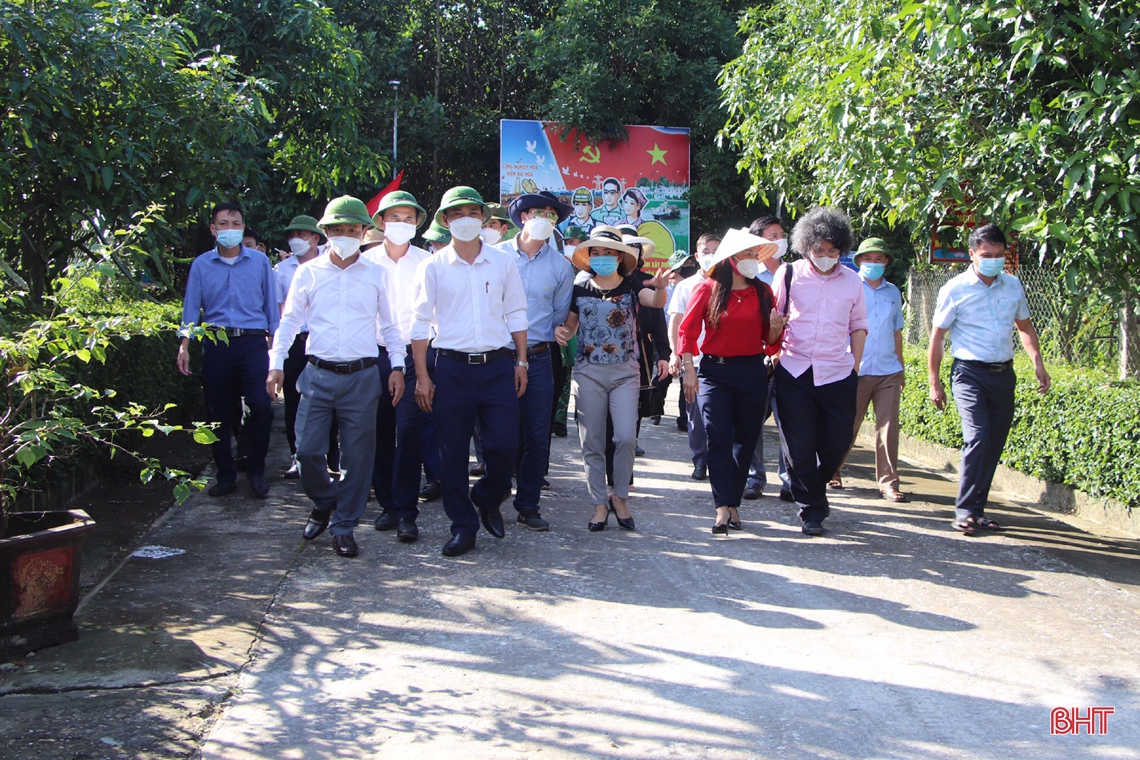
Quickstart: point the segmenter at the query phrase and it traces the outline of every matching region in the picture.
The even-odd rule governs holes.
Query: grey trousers
[[[623,499],[627,498],[633,469],[637,437],[636,426],[638,415],[639,375],[636,359],[623,364],[609,365],[579,363],[574,366],[572,390],[578,415],[578,426],[586,477],[592,505],[607,504],[606,457],[607,412],[612,418],[614,451],[613,470],[614,494]]]
[[[331,516],[329,529],[330,535],[351,535],[365,510],[371,485],[376,443],[376,410],[382,388],[382,380],[373,367],[350,374],[340,374],[307,364],[298,381],[298,389],[301,395],[296,422],[297,454],[302,488],[318,510],[336,509]],[[335,420],[339,430],[341,478],[335,483],[330,479],[326,464],[330,429]]]

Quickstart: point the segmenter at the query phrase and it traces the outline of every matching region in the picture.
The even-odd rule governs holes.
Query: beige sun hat
[[[612,250],[620,256],[619,267],[624,264],[624,275],[636,269],[637,263],[637,257],[634,249],[630,247],[623,242],[621,233],[615,227],[604,225],[598,225],[591,230],[589,238],[577,245],[571,258],[573,264],[579,269],[585,271],[592,271],[589,265],[589,248],[604,248]]]
[[[759,248],[759,259],[762,262],[777,253],[778,247],[776,243],[765,238],[751,234],[745,227],[740,229],[730,228],[723,237],[711,261],[704,271],[710,271],[718,264],[730,258],[743,251],[755,248]]]

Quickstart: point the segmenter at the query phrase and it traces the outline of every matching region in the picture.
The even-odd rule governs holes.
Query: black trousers
[[[955,359],[951,367],[952,393],[962,421],[964,443],[956,504],[956,518],[963,520],[970,516],[982,517],[990,489],[1014,416],[1016,376],[1012,368],[995,373],[986,366]]]
[[[804,522],[821,521],[830,515],[825,485],[841,464],[853,440],[858,375],[854,371],[841,380],[815,387],[813,368],[809,367],[800,377],[794,377],[779,363],[774,376],[775,393],[779,398],[781,448],[785,459],[793,497],[799,508],[799,515]]]
[[[764,419],[764,400],[767,396],[768,378],[762,355],[718,359],[703,357],[699,372],[699,387],[700,407],[708,441],[708,473],[715,507],[739,507]]]
[[[248,471],[251,476],[263,474],[273,415],[265,384],[269,364],[268,349],[265,336],[232,336],[227,343],[205,341],[202,345],[202,378],[209,421],[218,423],[216,434],[219,440],[212,444],[218,483],[233,483],[236,479],[236,471],[231,443],[234,409],[234,388],[240,387],[241,395],[250,411],[243,435],[248,444]]]

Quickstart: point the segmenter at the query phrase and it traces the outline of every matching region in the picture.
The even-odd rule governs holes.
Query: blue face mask
[[[233,248],[240,245],[244,236],[244,231],[236,229],[227,229],[218,231],[217,236],[217,242],[219,247],[226,248]]]
[[[595,256],[590,258],[590,267],[595,274],[599,276],[607,276],[612,274],[617,271],[618,265],[618,256]]]
[[[988,277],[995,277],[1003,271],[1005,264],[1005,257],[995,258],[988,258],[978,257],[976,267],[979,274]]]
[[[865,279],[874,281],[881,279],[885,271],[885,264],[881,263],[862,263],[859,270]]]

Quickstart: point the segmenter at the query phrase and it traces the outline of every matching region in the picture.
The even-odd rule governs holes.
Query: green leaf
[[[218,438],[211,429],[202,427],[195,430],[193,434],[193,439],[200,444],[211,444],[218,441]]]
[[[84,276],[79,281],[79,285],[92,291],[98,292],[100,288],[99,282],[90,277]]]

